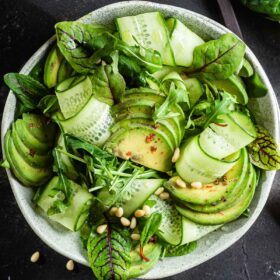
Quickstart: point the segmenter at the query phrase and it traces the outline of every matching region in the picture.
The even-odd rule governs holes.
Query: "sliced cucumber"
[[[255,134],[255,129],[253,124],[249,117],[242,113],[238,112],[234,112],[232,118],[230,113],[230,115],[221,115],[218,117],[224,121],[224,125],[215,124],[215,123],[210,124],[210,128],[217,134],[223,137],[225,141],[233,146],[237,149],[240,149],[246,146],[250,143],[255,139],[254,132]]]
[[[91,98],[83,109],[76,115],[68,120],[60,121],[60,123],[65,133],[67,133],[85,140],[96,145],[103,145],[110,135],[109,129],[112,122],[112,118],[110,112],[110,106],[104,103],[99,101],[96,98],[92,97]]]
[[[145,48],[149,48],[158,51],[161,55],[163,64],[172,66],[175,65],[174,57],[172,50],[170,46],[168,32],[164,19],[160,12],[151,12],[134,16],[130,16],[119,18],[118,17],[116,21],[119,32],[122,40],[131,46],[139,45]]]
[[[182,222],[183,234],[182,241],[180,245],[183,245],[197,240],[221,227],[223,225],[203,225],[195,223],[188,219],[184,217],[183,216]]]
[[[70,64],[69,63],[66,59],[62,59],[64,60],[62,61],[58,71],[57,80],[58,84],[62,82],[68,78],[73,75],[74,71]]]
[[[220,159],[225,158],[240,149],[238,148],[237,148],[226,141],[222,136],[218,134],[209,127],[208,127],[200,134],[199,139],[199,143],[203,150],[206,151],[211,156],[215,158]]]
[[[59,84],[56,88],[56,93],[61,111],[65,119],[68,119],[76,115],[86,104],[89,100],[92,94],[92,87],[91,80],[86,76],[79,77],[72,77],[66,80]]]
[[[177,19],[173,18],[169,18],[166,22],[168,28],[170,33],[170,44],[174,54],[175,60],[175,64],[178,66],[183,66],[187,67],[191,65],[193,60],[193,52],[196,47],[204,43],[204,42],[197,34],[193,32],[181,22]]]
[[[151,213],[157,212],[162,214],[162,221],[159,230],[158,235],[165,241],[170,244],[175,245],[180,245],[182,238],[182,217],[177,211],[171,200],[161,200],[157,195],[153,195],[144,203],[151,207]]]
[[[242,67],[239,72],[238,75],[245,78],[251,77],[254,73],[254,69],[253,68],[249,62],[248,60],[244,59],[243,58],[243,63]]]
[[[164,183],[164,179],[136,179],[127,190],[126,192],[129,196],[123,196],[120,201],[117,202],[115,206],[121,206],[124,210],[124,216],[127,217],[131,216],[134,212],[136,210],[142,207],[142,206],[147,199]],[[111,198],[114,194],[111,195],[107,189],[102,189],[98,195],[98,199],[107,207],[111,207]]]
[[[176,164],[176,169],[181,178],[190,183],[198,181],[204,183],[209,183],[222,176],[233,167],[239,158],[240,154],[239,151],[230,156],[224,160],[219,160],[210,156],[200,147],[199,142],[199,136],[195,136],[184,145],[181,149],[181,155]]]
[[[93,200],[93,196],[89,193],[87,189],[84,188],[72,181],[68,180],[72,192],[72,196],[71,198],[69,207],[65,211],[64,213],[55,214],[49,216],[50,219],[64,226],[72,231],[76,231],[80,229],[84,223],[89,213],[89,209],[91,205]],[[38,206],[47,214],[48,210],[52,207],[56,199],[56,197],[50,194],[54,191],[53,190],[57,188],[59,183],[59,177],[52,177],[52,179],[45,188],[37,202]]]
[[[202,85],[198,79],[194,78],[187,78],[189,79],[184,79],[184,83],[189,93],[190,107],[192,108],[197,102],[203,94],[204,92]]]

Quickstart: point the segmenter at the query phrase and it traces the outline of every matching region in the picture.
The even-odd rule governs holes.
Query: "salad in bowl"
[[[260,76],[245,55],[246,45],[231,32],[214,39],[202,38],[177,17],[165,17],[159,10],[118,17],[114,19],[114,25],[103,25],[98,22],[74,21],[59,22],[55,25],[56,40],[46,54],[31,70],[29,74],[9,73],[3,78],[17,98],[14,120],[5,133],[3,145],[5,156],[2,166],[10,169],[14,177],[25,187],[31,188],[33,192],[32,202],[36,210],[55,227],[59,224],[68,231],[78,232],[81,241],[78,246],[87,252],[88,261],[96,279],[127,279],[144,275],[165,258],[183,256],[194,251],[201,238],[237,219],[246,219],[250,214],[250,206],[260,179],[266,171],[280,169],[280,158],[277,144],[266,128],[257,122],[247,104],[252,99],[263,97],[268,91]]]

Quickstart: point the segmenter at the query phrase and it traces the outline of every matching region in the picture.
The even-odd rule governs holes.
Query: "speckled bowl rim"
[[[244,235],[257,219],[265,204],[269,195],[275,175],[274,171],[266,173],[266,177],[264,182],[266,186],[265,191],[261,190],[261,196],[260,196],[253,214],[247,220],[247,221],[234,231],[234,237],[231,235],[231,239],[214,249],[209,254],[201,254],[201,256],[190,263],[186,262],[185,265],[172,266],[165,264],[166,260],[162,261],[157,267],[147,274],[141,277],[143,279],[157,279],[174,275],[187,270],[200,264],[212,258],[227,249]],[[154,10],[159,9],[171,14],[173,13],[178,14],[182,17],[186,14],[196,20],[202,22],[206,22],[218,34],[222,34],[230,31],[226,28],[217,22],[197,13],[181,8],[168,5],[142,1],[124,1],[105,6],[81,18],[84,22],[89,20],[91,14],[99,13],[99,16],[115,9],[126,9],[131,10],[135,6]],[[21,197],[22,187],[12,176],[10,170],[7,170],[8,178],[18,205],[23,215],[30,226],[37,235],[49,246],[56,251],[64,256],[82,264],[88,265],[86,258],[79,252],[80,256],[75,255],[75,252],[66,251],[60,247],[58,243],[49,240],[42,229],[38,228],[36,221],[33,219],[36,213],[31,214],[26,210],[27,206],[27,202]],[[246,52],[246,56],[252,63],[266,85],[269,91],[269,97],[271,105],[272,115],[272,123],[275,127],[270,131],[279,144],[279,110],[276,96],[270,83],[268,78],[259,62],[251,50],[247,47]],[[5,133],[9,127],[12,121],[15,108],[16,100],[12,92],[10,91],[6,102],[3,114],[1,130],[2,150],[4,155],[3,141]],[[29,73],[40,55],[45,52],[54,40],[53,36],[29,59],[19,73]],[[176,265],[176,260],[187,258],[185,257],[173,258]]]

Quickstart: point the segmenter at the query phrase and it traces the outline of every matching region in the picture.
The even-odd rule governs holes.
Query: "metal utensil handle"
[[[243,36],[239,25],[234,11],[230,0],[217,0],[219,6],[226,26],[227,27],[238,36],[242,39],[243,39]]]

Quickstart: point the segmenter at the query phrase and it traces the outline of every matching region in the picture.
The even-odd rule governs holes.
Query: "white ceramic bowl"
[[[241,218],[227,225],[227,231],[219,230],[208,235],[199,241],[197,249],[189,255],[165,259],[159,262],[156,267],[141,279],[157,279],[169,276],[185,271],[206,261],[225,250],[243,236],[256,220],[263,208],[267,200],[275,176],[275,172],[267,172],[261,181],[258,187],[253,201],[250,207],[251,210],[249,218]],[[8,169],[7,171],[8,177],[17,202],[26,220],[38,236],[47,244],[52,248],[61,254],[81,264],[88,265],[86,254],[82,247],[78,234],[72,233],[53,223],[46,219],[39,213],[37,213],[31,201],[33,194],[31,189],[23,187],[12,175]],[[179,19],[205,39],[211,37],[216,38],[225,33],[230,31],[225,27],[214,21],[206,17],[188,10],[171,6],[142,1],[127,1],[106,6],[87,15],[80,20],[85,22],[112,23],[115,17],[130,15],[151,11],[160,11],[166,16],[174,16]],[[277,99],[269,81],[262,67],[257,59],[248,47],[245,54],[269,89],[268,96],[250,101],[250,106],[258,122],[266,127],[279,143],[279,131],[278,108]],[[5,105],[2,122],[2,144],[4,135],[13,120],[14,113],[16,102],[14,95],[10,92]],[[32,56],[22,69],[21,72],[27,74],[44,54],[55,38],[51,38]]]

